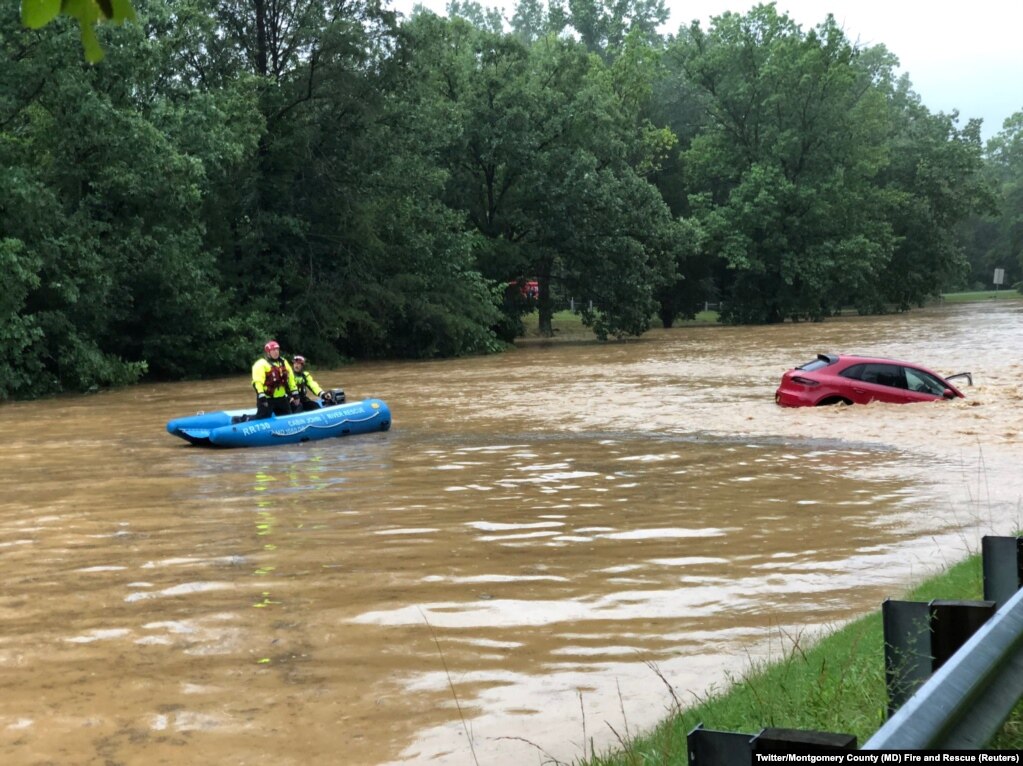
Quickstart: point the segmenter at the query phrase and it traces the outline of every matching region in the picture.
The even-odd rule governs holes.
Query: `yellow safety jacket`
[[[306,368],[302,372],[293,374],[296,382],[298,392],[301,397],[305,397],[307,387],[314,396],[319,396],[323,393],[320,385],[316,382],[310,372]]]
[[[257,394],[265,394],[271,398],[282,398],[295,393],[298,389],[292,367],[285,359],[271,360],[261,356],[252,366],[252,384]]]

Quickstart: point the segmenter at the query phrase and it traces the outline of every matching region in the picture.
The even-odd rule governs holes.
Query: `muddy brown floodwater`
[[[799,635],[875,610],[885,597],[977,548],[982,533],[1008,534],[1020,527],[1023,303],[1007,301],[919,310],[908,315],[762,328],[679,328],[623,343],[535,344],[498,356],[428,363],[364,364],[318,374],[322,383],[388,401],[395,422],[390,432],[279,448],[214,451],[191,447],[163,431],[167,419],[200,410],[249,405],[246,378],[164,385],[0,407],[4,488],[0,502],[0,763],[20,764],[526,764],[579,758],[590,739],[599,748],[656,723],[672,704],[665,680],[684,701],[744,669],[750,659],[784,651],[784,635]],[[774,406],[773,393],[782,372],[822,351],[854,351],[916,360],[944,373],[974,372],[967,400],[948,403],[786,410]]]

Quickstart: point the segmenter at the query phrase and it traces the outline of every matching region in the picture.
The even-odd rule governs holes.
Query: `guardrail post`
[[[855,750],[858,744],[855,735],[807,730],[765,728],[757,735],[704,729],[701,722],[686,736],[690,766],[749,766],[754,763],[754,755],[771,753],[778,754],[793,752],[804,753],[816,753]]]
[[[863,746],[864,750],[976,749],[986,747],[1023,695],[1023,589],[1019,591],[973,634],[967,641]]]
[[[911,697],[976,631],[997,609],[994,601],[964,601],[934,600],[930,602],[895,601],[889,599],[882,603],[882,617],[884,637],[886,684],[889,698],[888,711],[889,717]]]
[[[1023,584],[1023,538],[994,536],[983,536],[982,541],[982,557],[984,592],[985,600],[994,601],[999,608],[1007,602]]]
[[[928,603],[920,602],[898,601],[887,599],[882,604],[882,617],[884,641],[884,656],[886,687],[888,695],[888,717],[892,715],[932,673],[932,658],[930,648],[930,616]]]
[[[857,749],[857,737],[849,734],[790,729],[766,728],[753,740],[753,750],[755,754],[796,752],[803,753],[815,753],[853,750]]]
[[[702,722],[687,734],[687,746],[689,757],[689,763],[693,766],[744,766],[752,763],[752,740],[755,735],[704,729]]]

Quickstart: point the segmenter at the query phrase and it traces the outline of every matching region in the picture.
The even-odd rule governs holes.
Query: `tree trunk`
[[[553,337],[552,319],[553,313],[553,306],[550,296],[550,279],[552,268],[552,258],[545,257],[539,261],[537,277],[538,285],[538,306],[539,322],[538,331],[541,337]]]
[[[256,42],[256,59],[255,63],[257,72],[260,76],[265,77],[268,73],[268,44],[266,10],[266,4],[265,0],[255,0]]]

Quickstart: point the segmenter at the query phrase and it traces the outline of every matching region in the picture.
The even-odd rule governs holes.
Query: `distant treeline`
[[[977,122],[929,112],[884,46],[857,47],[830,16],[806,30],[768,4],[660,35],[667,14],[663,0],[522,0],[508,20],[473,3],[452,2],[447,19],[422,11],[405,20],[374,0],[136,0],[137,21],[97,31],[106,57],[96,66],[84,62],[77,24],[64,16],[36,31],[24,28],[15,12],[0,17],[0,387],[0,400],[129,383],[218,375],[245,370],[270,336],[321,365],[368,357],[419,358],[494,352],[523,332],[522,316],[538,308],[541,331],[550,331],[552,312],[572,299],[598,338],[641,334],[655,316],[668,326],[713,300],[727,323],[820,320],[847,306],[865,313],[907,309],[946,289],[989,284],[994,266],[1019,281],[1023,214],[1023,111],[984,147]]]

